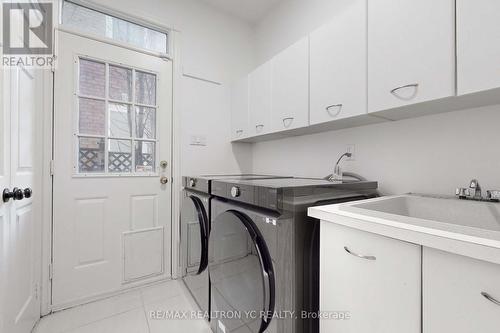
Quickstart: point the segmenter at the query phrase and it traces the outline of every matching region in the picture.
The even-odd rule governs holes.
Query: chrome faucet
[[[480,185],[477,179],[474,179],[470,182],[469,189],[472,194],[472,198],[476,200],[481,200],[482,198],[482,190]]]
[[[500,191],[496,190],[488,190],[486,193],[486,197],[482,197],[482,189],[477,179],[472,179],[468,188],[456,188],[456,196],[460,199],[465,199],[481,201],[493,201],[497,202],[500,201]]]

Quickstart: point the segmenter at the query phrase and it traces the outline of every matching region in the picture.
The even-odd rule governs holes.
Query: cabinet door
[[[496,0],[457,0],[457,52],[458,94],[465,94],[500,87],[500,1]]]
[[[311,101],[310,118],[311,125],[354,116],[366,113],[367,93],[366,83],[367,69],[366,62],[367,52],[366,48],[367,36],[366,0],[343,0],[347,3],[343,10],[339,12],[329,24],[313,32],[310,37],[310,55],[311,59],[310,68],[310,87]]]
[[[369,0],[368,5],[368,88],[369,112],[379,111],[416,103],[438,99],[455,95],[455,0]]]
[[[500,333],[500,265],[493,264],[432,249],[424,248],[423,265],[423,311],[424,333],[441,333],[445,332],[462,333],[480,332],[485,333]]]
[[[272,113],[272,132],[302,127],[309,125],[309,39],[307,36],[279,54],[272,61],[273,70],[272,75],[273,80],[272,91],[273,96],[272,101],[273,110]]]
[[[269,133],[271,130],[272,90],[272,66],[271,62],[267,62],[256,69],[249,76],[249,106],[250,118],[249,135],[252,136]]]
[[[329,222],[321,222],[320,242],[320,311],[348,311],[350,315],[349,320],[334,320],[324,319],[320,321],[320,332],[351,333],[421,333],[421,246],[407,243],[345,227]]]
[[[248,76],[247,76],[234,83],[231,89],[231,139],[235,140],[247,137],[249,136],[248,130],[249,126],[249,112],[248,89]]]

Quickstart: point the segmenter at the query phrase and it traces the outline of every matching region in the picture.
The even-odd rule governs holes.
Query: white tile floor
[[[76,307],[68,310],[58,312],[43,318],[34,329],[34,333],[163,333],[167,332],[174,333],[211,333],[208,324],[202,319],[177,320],[157,319],[150,318],[149,311],[199,311],[197,306],[189,292],[181,281],[175,280],[137,290],[103,300]]]

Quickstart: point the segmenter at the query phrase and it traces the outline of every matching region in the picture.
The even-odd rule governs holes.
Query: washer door
[[[213,220],[209,243],[210,253],[209,272],[211,284],[211,290],[212,310],[215,314],[220,313],[223,318],[215,318],[214,322],[218,321],[218,325],[224,325],[227,329],[232,330],[244,325],[252,332],[264,332],[269,325],[273,316],[275,304],[275,277],[271,257],[263,237],[253,221],[245,214],[235,210],[226,210]],[[228,319],[227,312],[234,312],[238,312],[243,317]]]
[[[181,213],[181,235],[183,258],[183,265],[185,270],[184,275],[198,275],[205,271],[208,265],[208,245],[209,227],[207,215],[202,201],[197,196],[189,195],[184,198]]]

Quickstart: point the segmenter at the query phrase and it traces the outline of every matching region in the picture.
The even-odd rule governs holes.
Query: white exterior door
[[[7,190],[12,193],[14,186],[18,188],[16,201],[8,195],[5,200],[0,200],[0,332],[21,333],[30,331],[40,316],[41,239],[41,225],[40,214],[34,214],[33,199],[28,192],[33,188],[35,155],[34,142],[34,127],[35,111],[40,110],[40,102],[38,72],[24,68],[17,67],[10,69],[2,68],[2,105],[0,105],[0,191]],[[26,198],[24,192],[25,188],[27,192]]]
[[[53,304],[55,308],[64,308],[109,293],[154,280],[164,279],[171,276],[171,180],[172,62],[128,49],[61,32],[59,36],[58,66],[55,77],[54,166],[54,219]],[[165,185],[161,180],[169,180]]]

